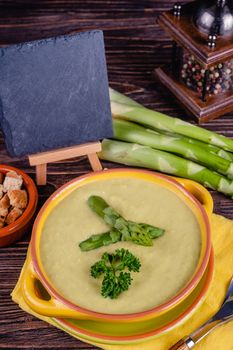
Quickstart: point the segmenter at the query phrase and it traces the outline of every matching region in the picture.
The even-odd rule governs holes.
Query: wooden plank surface
[[[14,43],[95,28],[104,30],[109,80],[112,87],[126,93],[145,105],[152,108],[172,115],[189,119],[185,113],[162,87],[153,81],[151,74],[153,68],[161,65],[170,63],[171,55],[171,41],[156,24],[156,18],[160,12],[171,8],[175,1],[137,0],[85,0],[81,1],[69,0],[41,0],[30,1],[24,0],[5,0],[0,2],[0,45],[3,46]],[[76,340],[62,332],[23,312],[11,301],[10,294],[16,282],[25,258],[30,236],[30,231],[20,242],[8,248],[0,248],[0,349],[52,349],[98,349],[92,346]],[[53,191],[66,182],[91,170],[89,163],[86,157],[50,164],[48,168],[48,186],[39,188],[39,208]],[[22,168],[35,180],[35,169],[29,166],[27,159],[10,158],[7,154],[2,136],[0,136],[0,162]],[[233,137],[233,127],[232,114],[202,125],[206,128],[220,132],[228,136]],[[212,192],[214,198],[215,212],[224,215],[229,218],[233,218],[233,208],[231,200],[222,195]],[[104,162],[104,166],[113,167],[117,165]]]

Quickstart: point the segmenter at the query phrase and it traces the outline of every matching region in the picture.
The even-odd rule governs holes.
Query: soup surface
[[[130,313],[143,311],[156,306],[166,301],[173,296],[187,283],[194,271],[200,254],[200,228],[194,214],[173,192],[159,185],[144,180],[133,178],[102,180],[87,184],[75,190],[57,205],[46,220],[43,228],[40,245],[42,263],[49,279],[60,294],[70,301],[78,305],[95,311],[107,313]],[[131,242],[121,242],[87,252],[82,252],[77,244],[94,234],[105,232],[109,229],[101,218],[91,211],[87,204],[87,199],[92,195],[100,195],[125,218],[137,222],[143,222],[166,229],[164,235],[155,240],[152,247],[139,246]],[[131,273],[133,280],[129,290],[120,294],[118,298],[113,300],[104,298],[100,293],[101,278],[95,279],[90,276],[90,267],[98,260],[105,251],[112,252],[119,248],[126,248],[141,260],[141,268],[139,273]]]

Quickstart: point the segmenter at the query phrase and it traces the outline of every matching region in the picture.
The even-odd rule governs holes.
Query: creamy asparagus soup
[[[192,211],[171,191],[154,183],[134,178],[113,179],[103,180],[87,184],[75,190],[56,206],[46,220],[43,228],[40,245],[42,263],[47,274],[56,289],[68,300],[83,307],[99,312],[112,313],[130,313],[143,311],[156,306],[166,301],[173,296],[187,283],[194,271],[199,258],[201,242],[199,225]],[[153,246],[148,247],[137,245],[131,242],[118,242],[114,244],[86,252],[82,252],[79,247],[79,243],[94,234],[105,232],[110,229],[100,217],[95,214],[89,207],[87,203],[88,198],[93,195],[101,196],[111,206],[127,219],[138,223],[142,222],[165,229],[165,233],[153,241]],[[141,264],[140,273],[131,273],[133,280],[129,290],[121,293],[117,299],[104,298],[100,293],[101,279],[93,279],[90,274],[90,267],[101,258],[102,254],[107,251],[111,253],[120,248],[125,248],[140,259]]]

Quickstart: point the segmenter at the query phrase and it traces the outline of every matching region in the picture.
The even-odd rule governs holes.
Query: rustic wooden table
[[[171,8],[175,1],[137,0],[76,0],[52,0],[33,1],[25,0],[2,0],[0,4],[0,45],[5,45],[79,31],[98,28],[104,30],[109,80],[110,85],[114,88],[129,95],[145,105],[173,116],[188,118],[183,111],[161,86],[154,82],[151,76],[152,69],[157,66],[170,63],[171,55],[171,42],[155,22],[156,18],[160,12]],[[66,349],[98,349],[75,339],[20,310],[18,306],[11,301],[10,293],[15,285],[24,261],[30,237],[30,231],[20,242],[8,248],[0,248],[0,349]],[[67,181],[90,171],[90,166],[85,158],[53,164],[48,168],[48,186],[39,188],[39,208],[52,192]],[[29,165],[27,159],[10,158],[6,151],[2,136],[0,142],[0,162],[18,167],[24,170],[34,179],[35,175],[34,170]],[[203,125],[208,129],[217,131],[231,137],[233,136],[233,127],[232,114]],[[214,198],[215,212],[224,215],[229,218],[233,218],[232,201],[222,195],[212,192]],[[112,167],[117,165],[104,163],[105,166]]]

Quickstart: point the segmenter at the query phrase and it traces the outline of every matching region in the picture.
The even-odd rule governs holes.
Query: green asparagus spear
[[[126,104],[129,105],[138,106],[142,106],[139,103],[123,94],[111,88],[109,88],[109,90],[110,100],[113,101],[120,103]]]
[[[113,228],[117,230],[121,233],[121,241],[132,241],[138,244],[143,245],[149,246],[153,245],[152,238],[156,238],[165,231],[161,229],[144,223],[137,223],[124,219],[118,212],[108,205],[104,199],[98,196],[90,196],[88,200],[88,204],[91,209],[102,218],[103,218],[106,224]]]
[[[123,119],[150,126],[150,127],[165,131],[173,132],[193,138],[222,148],[225,150],[233,152],[233,140],[224,136],[194,125],[177,118],[170,117],[164,114],[149,109],[137,104],[130,102],[127,96],[127,101],[121,96],[123,95],[118,92],[114,94],[114,89],[111,93],[111,108],[113,116],[119,116]],[[126,102],[128,103],[122,103],[122,101]]]
[[[86,240],[81,242],[79,245],[80,249],[83,251],[88,251],[99,248],[103,246],[107,246],[111,244],[113,244],[120,241],[121,239],[121,234],[119,231],[112,229],[113,230],[104,233],[98,234],[93,235]]]
[[[205,150],[218,155],[218,156],[230,161],[233,162],[233,153],[228,152],[224,150],[217,146],[207,143],[182,135],[165,131],[159,130],[157,129],[158,132],[164,134],[164,133],[177,138],[184,139],[188,142],[190,143],[198,146]],[[110,98],[112,102],[116,102],[128,105],[130,105],[142,107],[143,106],[134,100],[116,91],[111,88],[109,88]]]
[[[109,140],[104,139],[102,143],[102,150],[99,154],[100,158],[118,163],[140,167],[144,167],[174,175],[190,179],[199,182],[205,186],[216,190],[232,197],[233,195],[233,182],[227,179],[219,174],[193,162],[163,151],[156,150],[146,146],[117,141]]]
[[[176,137],[178,139],[183,140],[187,142],[192,145],[197,145],[195,146],[201,147],[201,149],[207,152],[218,155],[218,156],[231,162],[233,162],[233,153],[227,151],[222,149],[221,148],[204,142],[188,137],[174,133],[167,132],[159,130],[155,130],[160,134],[162,135],[164,134],[170,136]]]
[[[152,239],[154,239],[162,235],[166,231],[162,229],[148,224],[142,223],[136,223],[125,219],[117,212],[113,208],[108,205],[104,199],[98,196],[91,196],[88,200],[88,204],[91,209],[99,216],[104,219],[105,223],[112,227],[110,231],[100,234],[93,235],[86,240],[81,242],[79,245],[82,251],[87,251],[111,244],[121,241],[131,241],[135,243],[140,245],[149,246],[153,245]]]
[[[144,128],[134,123],[118,119],[114,119],[113,122],[114,138],[118,140],[137,143],[154,148],[178,154],[186,158],[194,161],[225,175],[232,179],[233,177],[233,163],[216,155],[209,152],[205,149],[198,146],[194,144],[188,142],[184,139],[163,134],[163,135],[153,131],[153,130]]]

